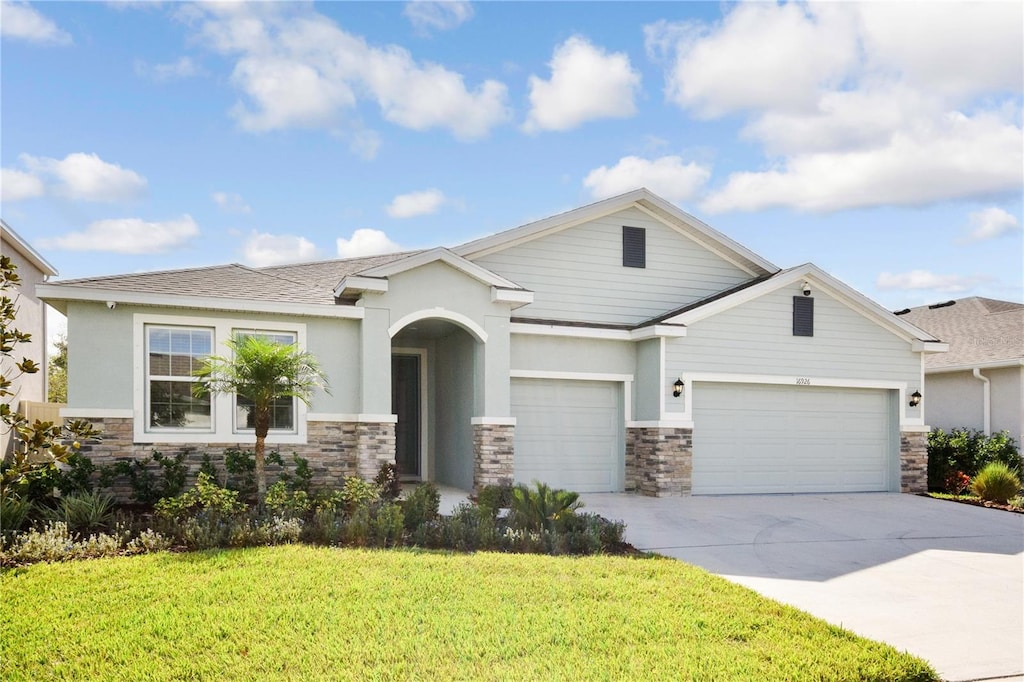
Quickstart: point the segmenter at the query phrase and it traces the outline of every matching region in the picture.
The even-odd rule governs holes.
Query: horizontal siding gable
[[[633,207],[474,259],[476,263],[501,275],[534,292],[534,302],[518,310],[516,314],[523,317],[614,324],[634,324],[696,301],[748,280],[752,277],[742,269],[644,212]],[[644,268],[623,267],[623,226],[641,228],[645,231],[646,261]]]
[[[793,336],[793,290],[784,288],[690,325],[686,338],[668,340],[666,364],[669,376],[687,371],[739,374],[763,374],[903,381],[916,385],[920,381],[921,355],[912,351],[910,343],[865,317],[825,292],[817,291],[814,300],[814,336]]]

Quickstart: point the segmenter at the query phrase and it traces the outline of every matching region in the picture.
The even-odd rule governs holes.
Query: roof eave
[[[59,274],[56,268],[51,264],[37,251],[4,221],[0,218],[0,227],[3,233],[3,241],[11,243],[16,250],[46,276],[56,276]]]

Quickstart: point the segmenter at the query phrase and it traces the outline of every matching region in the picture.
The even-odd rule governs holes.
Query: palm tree
[[[209,356],[194,374],[202,380],[194,385],[194,392],[198,397],[205,393],[234,393],[251,401],[251,416],[256,438],[255,451],[255,465],[259,499],[264,498],[266,491],[265,454],[265,442],[271,423],[271,409],[275,400],[281,398],[297,398],[309,405],[314,388],[322,388],[329,393],[326,376],[311,353],[301,350],[294,344],[285,345],[259,335],[245,335],[229,340],[225,344],[231,351],[231,357]]]

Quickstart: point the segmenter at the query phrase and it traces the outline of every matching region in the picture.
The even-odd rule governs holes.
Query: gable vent
[[[645,228],[623,226],[622,231],[623,253],[623,267],[646,268],[646,232]]]
[[[806,296],[793,296],[793,336],[813,337],[814,319],[814,299]]]

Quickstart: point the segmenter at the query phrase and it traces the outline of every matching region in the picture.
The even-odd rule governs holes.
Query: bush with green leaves
[[[440,494],[436,485],[431,482],[424,482],[414,487],[401,503],[404,516],[405,529],[411,532],[425,523],[437,518],[440,504]]]
[[[934,492],[956,492],[946,488],[947,482],[955,480],[953,477],[958,471],[973,479],[989,462],[1001,462],[1020,475],[1022,468],[1022,459],[1016,442],[1006,431],[986,436],[981,431],[962,428],[956,428],[947,433],[941,429],[931,431],[928,436],[928,489]]]
[[[498,485],[488,485],[483,487],[477,495],[477,505],[483,509],[489,510],[496,516],[501,509],[510,509],[512,505],[514,487],[510,484],[502,484]]]
[[[66,524],[73,533],[85,533],[108,529],[114,519],[116,503],[115,498],[111,495],[99,492],[89,492],[66,495],[58,499],[54,507],[45,509],[44,517],[52,521],[58,521]]]
[[[344,511],[349,514],[353,513],[359,508],[381,499],[379,487],[374,483],[355,477],[349,476],[344,478],[339,495]]]
[[[200,513],[210,513],[228,517],[242,512],[246,507],[238,500],[239,492],[218,486],[207,474],[199,473],[195,486],[180,495],[159,500],[155,506],[157,516],[170,521],[181,521]]]
[[[404,534],[404,525],[402,511],[398,504],[384,500],[361,505],[346,519],[342,529],[342,538],[345,544],[361,547],[373,547],[382,548],[399,546],[402,542]]]
[[[496,520],[490,512],[470,503],[463,503],[454,509],[451,515],[443,519],[441,530],[443,547],[460,551],[471,551],[501,549],[501,537]]]
[[[126,480],[132,491],[132,500],[138,505],[152,506],[160,499],[177,496],[185,489],[188,472],[186,461],[188,454],[187,450],[181,451],[172,456],[168,456],[154,449],[149,457],[140,459],[124,459],[112,464],[100,468],[100,486],[106,488],[112,487],[118,479]]]
[[[13,538],[14,534],[22,530],[26,525],[33,508],[33,501],[26,497],[0,496],[0,535],[5,543]]]
[[[971,490],[983,500],[1004,504],[1021,493],[1021,482],[1019,474],[1002,462],[990,462],[972,479]]]
[[[313,501],[305,490],[290,490],[285,481],[279,481],[268,488],[264,501],[265,507],[276,514],[290,518],[307,514],[313,508]]]
[[[401,488],[399,472],[396,463],[392,462],[384,462],[380,467],[374,481],[380,492],[380,498],[391,501],[396,500],[401,496]]]
[[[531,531],[553,531],[561,518],[574,514],[583,505],[579,498],[579,493],[560,489],[554,489],[541,481],[535,481],[532,489],[524,484],[517,485],[513,490],[511,525]]]
[[[127,529],[119,526],[108,532],[101,532],[83,536],[73,533],[64,521],[50,521],[42,526],[20,534],[0,552],[0,565],[21,565],[45,561],[51,562],[115,556],[167,550],[170,546],[169,539],[151,530],[145,530],[133,539]]]

